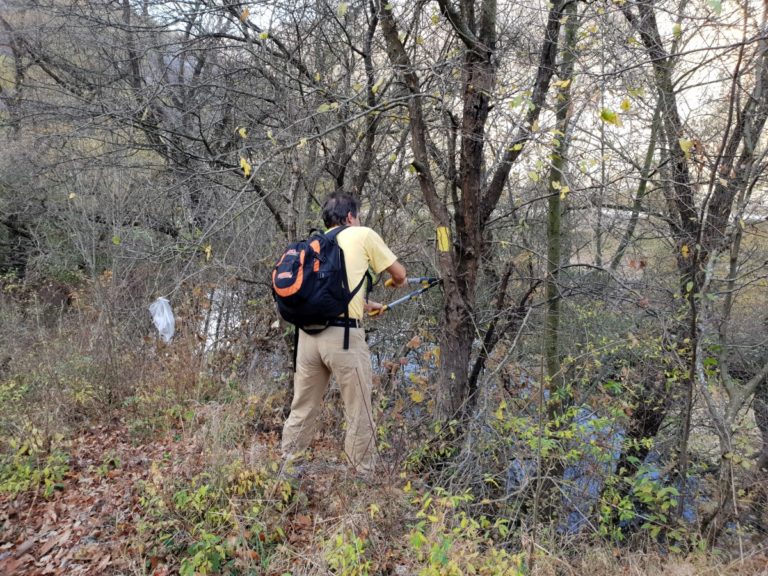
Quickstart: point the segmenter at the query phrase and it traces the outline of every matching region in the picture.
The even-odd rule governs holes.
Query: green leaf
[[[347,14],[349,8],[349,4],[346,2],[342,2],[338,4],[337,12],[339,17],[342,18]]]
[[[617,113],[610,110],[606,108],[603,108],[600,114],[601,120],[607,123],[617,126],[622,126],[622,123]]]
[[[117,235],[113,235],[112,239],[111,239],[113,244],[118,247],[121,243],[121,238]]]
[[[708,0],[708,4],[713,11],[718,15],[720,15],[722,11],[722,0]]]
[[[410,541],[411,545],[414,549],[418,550],[426,543],[426,539],[424,535],[420,532],[414,531],[411,535]]]

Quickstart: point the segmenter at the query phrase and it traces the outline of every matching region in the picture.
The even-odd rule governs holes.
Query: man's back
[[[344,253],[348,282],[351,289],[357,286],[370,267],[377,275],[393,264],[397,259],[393,252],[388,248],[377,232],[365,226],[350,226],[336,236],[338,244]],[[349,306],[349,318],[362,319],[364,313],[365,285],[354,297]]]

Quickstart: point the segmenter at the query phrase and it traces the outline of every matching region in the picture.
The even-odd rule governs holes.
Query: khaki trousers
[[[351,464],[360,471],[368,472],[373,469],[375,458],[375,430],[371,407],[372,372],[370,354],[363,329],[350,328],[348,351],[343,349],[344,327],[329,327],[314,336],[300,330],[294,381],[294,393],[290,414],[283,428],[282,449],[285,455],[296,454],[306,449],[314,436],[317,419],[332,373],[336,379],[343,401],[347,426],[344,450]]]

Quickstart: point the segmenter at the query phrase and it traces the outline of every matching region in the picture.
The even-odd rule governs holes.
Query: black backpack
[[[366,274],[354,289],[349,288],[343,251],[335,238],[348,226],[339,226],[326,233],[314,232],[309,238],[289,244],[275,265],[272,272],[272,292],[282,319],[297,326],[297,340],[299,328],[312,334],[320,332],[329,326],[345,326],[344,349],[349,349],[349,328],[354,321],[348,318],[348,305],[370,275]]]

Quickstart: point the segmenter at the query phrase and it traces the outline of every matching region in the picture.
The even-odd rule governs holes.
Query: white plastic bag
[[[175,332],[175,319],[169,302],[166,298],[160,297],[150,305],[149,310],[152,315],[154,324],[158,330],[160,335],[164,342],[170,342]]]

